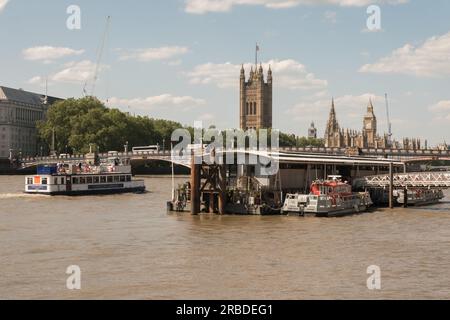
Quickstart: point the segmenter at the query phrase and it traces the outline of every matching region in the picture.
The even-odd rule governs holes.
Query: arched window
[[[256,115],[257,113],[256,109],[257,110],[256,102],[254,102],[253,109],[253,114]]]
[[[249,113],[249,104],[247,101],[246,106],[246,115],[250,114]]]

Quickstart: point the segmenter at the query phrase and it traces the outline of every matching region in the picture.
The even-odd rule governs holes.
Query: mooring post
[[[209,212],[207,213],[215,213],[215,196],[214,192],[211,192],[209,195]]]
[[[404,205],[403,203],[404,208],[407,208],[408,206],[408,190],[405,186],[404,191]]]
[[[219,167],[219,186],[218,207],[218,213],[221,215],[225,214],[225,209],[227,200],[226,187],[227,189],[226,168],[226,164],[221,164]]]
[[[194,151],[192,151],[191,158],[191,213],[192,215],[196,215],[200,213],[200,193],[201,173],[201,164],[196,164],[196,160]]]
[[[389,165],[389,208],[392,209],[394,208],[394,201],[393,197],[394,189],[394,171],[393,165],[392,161]]]

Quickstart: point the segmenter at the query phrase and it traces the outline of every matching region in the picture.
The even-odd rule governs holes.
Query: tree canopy
[[[180,128],[185,128],[193,135],[193,127],[184,127],[178,122],[131,115],[116,109],[108,108],[100,101],[92,96],[79,99],[69,99],[57,102],[49,108],[46,120],[38,123],[38,130],[41,141],[50,146],[52,142],[53,131],[55,136],[55,152],[60,153],[88,153],[91,144],[97,146],[100,152],[115,151],[122,151],[127,141],[129,147],[162,144],[164,140],[168,148],[173,131]],[[286,147],[323,146],[323,140],[317,139],[311,139],[280,133],[279,147]],[[216,127],[211,125],[211,129]]]
[[[70,99],[56,103],[49,108],[46,121],[38,123],[39,136],[46,144],[51,145],[53,132],[55,132],[55,151],[59,153],[85,153],[89,151],[90,144],[96,145],[101,152],[114,150],[119,151],[123,150],[124,146],[128,141],[130,147],[161,144],[165,140],[169,142],[173,131],[183,126],[178,122],[152,119],[148,117],[132,116],[117,109],[107,108],[100,100],[90,97],[79,99]]]

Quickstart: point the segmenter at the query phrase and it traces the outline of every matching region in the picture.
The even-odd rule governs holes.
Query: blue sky
[[[0,0],[0,36],[2,40],[0,55],[0,84],[43,93],[47,77],[49,85],[49,94],[64,97],[82,97],[85,82],[91,88],[97,50],[107,15],[112,16],[109,35],[94,94],[113,107],[152,117],[172,119],[190,125],[197,120],[223,128],[239,126],[238,83],[240,65],[244,63],[248,69],[254,60],[255,42],[261,46],[260,58],[266,70],[270,63],[274,72],[274,128],[304,136],[310,123],[314,120],[322,136],[329,111],[331,98],[335,96],[338,119],[342,127],[360,130],[369,97],[373,99],[381,133],[387,130],[384,94],[389,93],[394,136],[398,139],[402,137],[419,137],[435,144],[450,139],[450,2],[446,0],[427,1],[423,0],[195,0],[114,1],[59,0]],[[377,4],[381,10],[381,31],[367,32],[367,6]],[[71,4],[81,8],[81,30],[69,30],[65,24],[69,16],[66,11]]]

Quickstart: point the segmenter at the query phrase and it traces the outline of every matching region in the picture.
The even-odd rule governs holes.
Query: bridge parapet
[[[279,148],[278,152],[293,153],[299,153],[315,155],[354,156],[363,156],[377,158],[388,158],[405,162],[412,162],[438,160],[450,160],[450,150],[411,150],[389,149],[359,149],[357,150],[345,148],[304,147],[290,147],[288,148]],[[125,158],[129,158],[133,160],[159,159],[166,160],[170,160],[171,154],[170,150],[156,151],[120,152],[111,152],[98,154],[100,159],[107,159],[112,157]],[[30,157],[21,159],[22,167],[29,167],[44,163],[69,162],[85,161],[85,155],[64,155],[58,157],[54,156],[44,157]],[[234,149],[225,149],[226,152],[237,151]]]

